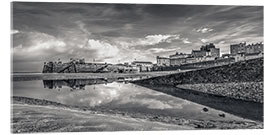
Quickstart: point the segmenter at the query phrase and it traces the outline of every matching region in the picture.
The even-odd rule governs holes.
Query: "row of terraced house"
[[[263,57],[263,44],[262,42],[253,44],[246,44],[246,42],[245,42],[243,43],[242,43],[230,45],[230,54],[224,54],[220,57],[220,48],[216,48],[214,44],[212,43],[205,45],[201,46],[199,50],[192,50],[190,54],[184,53],[180,53],[176,52],[175,54],[171,55],[168,57],[163,57],[157,56],[156,58],[157,62],[157,66],[167,67],[170,66],[177,66],[195,63],[199,63],[211,61],[215,61],[216,63],[220,61],[224,62],[225,60],[227,63],[234,62],[235,62],[262,57]]]

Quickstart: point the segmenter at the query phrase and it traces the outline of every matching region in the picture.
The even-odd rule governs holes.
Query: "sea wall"
[[[209,83],[216,83],[237,82],[262,82],[263,80],[263,58],[257,58],[259,59],[255,59],[244,61],[233,63],[226,65],[208,68],[206,68],[198,70],[179,73],[163,76],[140,80],[133,83],[143,84],[160,85],[170,85],[175,86],[181,84],[188,84]]]
[[[223,58],[225,59],[220,59],[208,61],[199,62],[195,63],[193,63],[182,65],[180,67],[181,70],[188,69],[194,69],[205,68],[217,66],[220,66],[228,64],[235,62],[235,59],[233,58]]]
[[[76,71],[80,73],[87,72],[91,72],[89,73],[94,72],[95,72],[99,69],[105,66],[107,64],[96,64],[90,63],[87,63],[83,64],[78,64],[74,65],[76,66]]]
[[[213,67],[218,66],[226,65],[232,63],[236,62],[234,61],[236,60],[232,57],[230,58],[225,58],[214,60],[198,62],[194,63],[190,63],[176,66],[165,66],[167,67],[162,66],[154,68],[155,71],[169,71],[181,69],[181,70],[192,69],[197,69]]]
[[[234,97],[232,98],[238,99],[263,103],[263,82],[240,82],[234,83],[236,82],[232,82],[230,83],[210,83],[190,84],[184,84],[176,86],[179,87],[177,88],[192,90],[206,93],[223,96],[230,97]]]
[[[215,67],[197,70],[187,72],[179,73],[163,76],[140,80],[133,82],[136,84],[144,86],[154,86],[158,87],[158,86],[162,87],[166,86],[169,87],[176,86],[181,89],[187,91],[196,91],[200,93],[203,93],[231,98],[254,102],[263,103],[263,58],[254,59],[245,61],[237,62],[232,64]],[[162,92],[168,92],[165,88]]]

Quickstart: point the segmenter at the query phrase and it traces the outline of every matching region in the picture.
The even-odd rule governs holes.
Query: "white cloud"
[[[88,40],[88,45],[86,47],[87,49],[94,50],[97,52],[99,58],[100,57],[112,57],[118,54],[119,50],[116,46],[114,46],[109,43],[103,41],[91,39]]]
[[[172,104],[168,102],[164,102],[163,100],[163,102],[159,100],[153,99],[141,99],[137,101],[138,103],[143,105],[147,105],[147,108],[152,109],[157,109],[161,110],[166,109],[172,109],[174,108],[181,109],[183,108],[181,104]]]
[[[191,42],[187,39],[189,38],[184,38],[183,37],[182,42],[186,44],[190,44]]]
[[[207,33],[213,31],[213,29],[206,27],[202,27],[198,29],[195,31],[202,33]]]
[[[173,35],[166,35],[158,34],[156,35],[148,35],[143,38],[139,38],[135,39],[133,38],[118,41],[115,42],[118,44],[119,44],[124,47],[127,46],[134,46],[143,45],[141,46],[148,45],[153,45],[164,42],[170,43],[174,40],[180,39],[180,35],[177,34]]]
[[[17,45],[14,45],[13,50],[12,48],[12,53],[15,57],[19,59],[24,58],[28,58],[35,59],[35,57],[40,58],[47,59],[51,59],[57,56],[58,57],[61,53],[61,57],[66,58],[72,57],[77,58],[85,57],[90,58],[87,60],[94,58],[97,60],[102,61],[106,61],[107,63],[107,59],[111,59],[117,57],[120,50],[119,49],[118,47],[108,41],[104,41],[95,39],[90,39],[86,40],[86,43],[80,43],[73,41],[68,42],[63,39],[55,37],[51,35],[45,33],[37,32],[24,32],[24,41],[27,41],[20,44],[20,42],[16,42]]]
[[[221,41],[217,44],[224,44],[225,42],[226,41]]]
[[[145,39],[140,40],[144,43],[142,44],[151,44],[149,45],[156,44],[162,42],[167,42],[169,43],[173,40],[179,39],[180,37],[180,35],[163,35],[160,34],[156,35],[149,35],[145,37]]]
[[[152,48],[148,50],[154,53],[168,52],[175,51],[181,49],[181,48],[165,49],[167,48]]]
[[[27,34],[29,42],[24,45],[20,44],[20,45],[13,48],[13,53],[23,53],[27,55],[30,54],[40,54],[44,52],[45,51],[49,50],[53,50],[59,52],[63,52],[67,49],[65,49],[66,45],[63,41],[58,39],[53,36],[49,35],[45,33],[35,32],[32,32],[28,33],[24,33]]]
[[[206,39],[200,39],[202,43],[208,43],[208,40]]]

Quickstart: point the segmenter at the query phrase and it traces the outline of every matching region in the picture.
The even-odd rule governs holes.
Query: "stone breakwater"
[[[136,81],[133,83],[139,84],[164,85],[171,85],[176,86],[180,84],[188,84],[209,83],[217,83],[238,82],[263,82],[263,58],[257,58],[259,59],[254,59],[235,63],[227,65],[215,67],[192,71],[179,73],[168,75],[156,77]]]
[[[179,73],[163,76],[156,77],[135,81],[133,83],[140,85],[145,85],[160,86],[164,85],[173,86],[178,86],[185,89],[190,89],[205,93],[209,93],[218,95],[227,96],[233,98],[245,100],[258,102],[262,103],[263,101],[263,58],[254,59],[230,64],[228,65],[220,66],[198,70]]]
[[[230,83],[216,83],[218,84],[213,83],[209,83],[191,84],[184,84],[176,86],[179,88],[193,90],[201,92],[223,96],[234,97],[232,98],[250,101],[258,102],[263,103],[263,82],[245,82],[237,83],[234,82]]]

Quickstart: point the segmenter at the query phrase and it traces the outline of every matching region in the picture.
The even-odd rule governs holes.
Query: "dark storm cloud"
[[[258,42],[263,41],[263,7],[259,6],[233,6],[187,5],[161,5],[157,4],[153,5],[129,4],[108,4],[86,3],[46,3],[24,2],[13,2],[13,47],[14,71],[41,71],[43,61],[60,59],[67,60],[71,57],[79,58],[83,57],[89,61],[93,60],[107,62],[129,62],[135,59],[140,60],[147,60],[154,61],[156,55],[168,56],[176,51],[188,53],[193,49],[197,49],[202,45],[208,42],[212,42],[221,48],[222,53],[227,53],[230,44],[246,41],[247,42]]]

